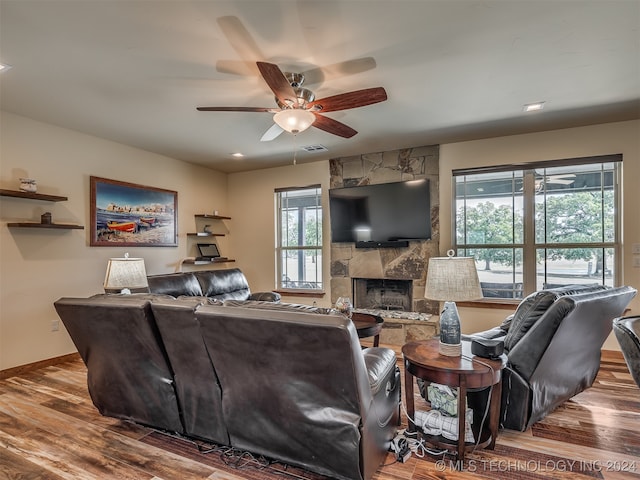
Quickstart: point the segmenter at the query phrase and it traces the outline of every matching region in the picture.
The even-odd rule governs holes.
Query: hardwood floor
[[[19,370],[15,375],[0,380],[0,479],[147,479],[151,480],[196,479],[236,480],[245,478],[258,479],[282,478],[282,474],[317,480],[319,476],[298,471],[250,473],[246,470],[237,470],[199,452],[193,443],[159,434],[149,429],[100,415],[92,404],[86,389],[86,369],[80,360],[66,359],[64,363],[40,367],[32,371]],[[481,450],[468,455],[463,470],[458,471],[449,456],[443,464],[438,457],[417,458],[415,454],[405,463],[396,463],[391,453],[373,480],[412,480],[486,478],[625,479],[640,479],[640,389],[633,381],[621,356],[615,352],[605,355],[595,384],[525,432],[500,431],[495,451]],[[416,408],[424,401],[417,395]]]

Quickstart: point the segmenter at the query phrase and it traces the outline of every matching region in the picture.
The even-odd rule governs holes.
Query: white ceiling
[[[296,154],[299,163],[369,152],[621,120],[640,118],[640,1],[444,0],[329,1],[281,0],[231,1],[149,0],[0,0],[0,61],[13,67],[0,75],[0,106],[7,111],[229,173],[291,163],[295,146],[323,144],[329,152]],[[269,143],[259,139],[273,123],[271,113],[196,112],[196,106],[276,107],[273,95],[254,67],[257,60],[277,63],[284,71],[311,71],[306,85],[320,98],[363,88],[385,86],[389,99],[384,103],[326,114],[360,132],[349,140],[312,128],[295,137],[285,133]],[[543,112],[523,114],[523,103],[547,101]],[[231,153],[240,151],[244,159],[232,159]]]

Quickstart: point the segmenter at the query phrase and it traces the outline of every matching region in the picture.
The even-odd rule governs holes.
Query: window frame
[[[456,179],[461,176],[509,172],[521,172],[523,185],[522,213],[523,217],[523,237],[521,243],[515,243],[515,235],[511,243],[501,244],[482,244],[481,247],[492,248],[521,248],[523,257],[522,269],[523,291],[523,298],[537,290],[537,275],[536,250],[541,249],[576,248],[593,248],[612,249],[614,254],[612,282],[614,286],[620,285],[622,280],[622,215],[621,211],[622,201],[621,183],[622,169],[622,154],[607,155],[531,162],[515,164],[456,169],[452,170],[452,210],[451,235],[453,247],[456,251],[478,248],[479,244],[463,243],[458,242],[458,201]],[[613,173],[613,207],[615,212],[613,234],[613,241],[605,241],[589,243],[550,243],[546,241],[538,243],[535,230],[536,204],[536,170],[563,167],[579,166],[614,163]],[[495,298],[486,298],[472,304],[492,303],[505,303],[510,305],[519,302],[523,299]],[[460,198],[468,198],[465,191],[465,196]],[[604,216],[601,223],[604,225]]]
[[[275,291],[285,293],[295,293],[296,295],[319,296],[324,295],[324,269],[322,263],[324,258],[325,252],[323,237],[324,235],[323,221],[322,188],[320,183],[306,186],[296,187],[277,188],[274,190],[275,204],[276,227],[275,250],[276,275],[275,282],[276,287]],[[294,192],[300,192],[307,190],[315,190],[316,204],[313,209],[320,212],[319,217],[320,234],[317,239],[319,243],[315,245],[283,245],[282,203],[283,193]],[[320,254],[316,260],[320,266],[320,277],[316,277],[316,281],[320,286],[317,288],[303,287],[305,286],[289,287],[284,285],[283,280],[285,272],[282,261],[284,251],[319,251]],[[304,216],[304,208],[298,208],[298,225],[300,225],[300,216]],[[305,230],[299,231],[299,236]]]

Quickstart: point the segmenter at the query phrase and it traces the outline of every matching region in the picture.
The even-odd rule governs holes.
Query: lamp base
[[[442,355],[454,357],[461,356],[461,343],[456,344],[452,344],[442,343],[440,340],[439,345],[439,353]]]

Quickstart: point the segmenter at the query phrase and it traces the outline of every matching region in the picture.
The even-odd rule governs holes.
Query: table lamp
[[[449,250],[446,257],[433,257],[429,258],[425,294],[425,298],[445,302],[440,317],[440,337],[439,350],[440,354],[450,356],[461,356],[461,329],[459,316],[455,301],[469,301],[481,299],[483,296],[474,260],[472,257],[454,257],[454,250]]]
[[[129,294],[133,291],[142,292],[148,292],[148,285],[144,261],[142,258],[130,258],[127,252],[123,258],[111,258],[109,259],[104,282],[104,289],[106,293],[122,293]]]

